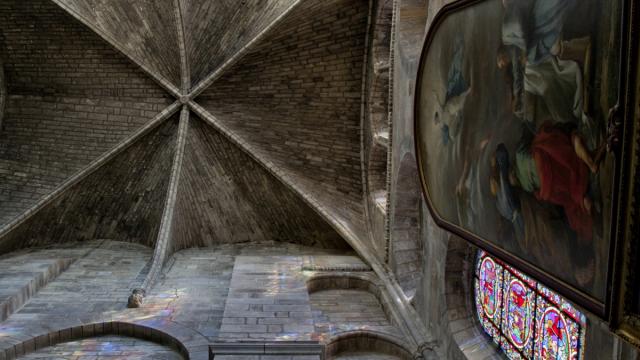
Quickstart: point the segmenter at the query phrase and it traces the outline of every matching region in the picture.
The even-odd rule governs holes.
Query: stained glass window
[[[584,353],[584,339],[586,328],[586,317],[563,298],[541,284],[512,267],[493,258],[483,251],[479,251],[475,271],[475,299],[477,315],[484,330],[503,351],[509,359],[582,360]]]

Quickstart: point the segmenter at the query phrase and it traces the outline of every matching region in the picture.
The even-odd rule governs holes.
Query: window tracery
[[[551,290],[511,266],[493,258],[483,251],[479,251],[476,264],[474,284],[477,315],[484,330],[510,359],[553,359],[582,360],[584,353],[584,340],[586,328],[586,317],[571,304]]]

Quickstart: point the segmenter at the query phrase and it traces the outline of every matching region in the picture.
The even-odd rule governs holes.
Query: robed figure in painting
[[[503,0],[505,12],[502,28],[502,46],[498,51],[498,67],[503,68],[511,67],[513,79],[514,112],[526,120],[535,121],[532,108],[527,114],[524,108],[527,94],[537,96],[542,100],[554,122],[572,122],[581,121],[588,124],[589,119],[584,112],[583,75],[579,61],[588,66],[589,38],[563,40],[563,29],[567,14],[576,6],[576,0]],[[578,61],[571,58],[578,57]]]
[[[585,90],[583,80],[584,66],[589,66],[590,42],[588,38],[563,40],[564,26],[567,16],[576,6],[576,0],[503,0],[504,16],[502,27],[502,45],[498,48],[497,67],[508,71],[511,87],[511,104],[514,115],[523,122],[523,134],[516,150],[509,152],[504,145],[496,150],[496,163],[504,174],[507,161],[498,159],[513,156],[514,164],[509,175],[500,175],[501,183],[492,180],[493,193],[497,198],[498,212],[513,223],[517,240],[527,249],[548,249],[546,243],[566,240],[564,244],[555,244],[554,249],[560,249],[560,253],[567,252],[567,246],[576,244],[569,239],[575,238],[579,247],[589,254],[594,235],[594,203],[591,189],[593,174],[597,174],[605,146],[595,149],[600,134],[585,110]],[[527,206],[524,210],[521,203],[529,203],[531,199],[522,200],[523,192],[533,195],[535,200],[559,207],[568,225],[574,234],[567,234],[561,229],[552,232],[557,236],[549,237],[547,231],[539,231],[541,223],[525,211],[536,207]],[[588,284],[593,277],[593,261],[587,261],[575,271],[576,280],[582,284]],[[550,215],[545,215],[545,210],[538,209],[536,216],[551,220],[555,217],[554,209],[549,208]],[[506,204],[517,204],[517,216],[504,211]],[[569,59],[565,54],[577,54],[578,60]],[[545,256],[542,251],[533,250],[535,256]],[[517,188],[523,191],[504,190],[508,188]],[[506,202],[506,197],[514,197]]]

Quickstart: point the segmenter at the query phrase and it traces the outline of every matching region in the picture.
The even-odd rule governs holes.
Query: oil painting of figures
[[[608,112],[617,102],[619,60],[617,40],[620,5],[618,0],[485,0],[457,9],[445,17],[432,35],[422,59],[416,108],[416,138],[425,192],[435,216],[450,225],[496,246],[596,300],[605,302],[611,223],[611,196],[614,183],[614,156],[607,151],[607,134]]]

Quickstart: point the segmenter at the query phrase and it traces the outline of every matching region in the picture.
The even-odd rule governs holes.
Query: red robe
[[[563,207],[570,227],[584,240],[593,240],[593,220],[591,216],[583,207],[584,198],[588,189],[589,179],[589,170],[587,166],[576,154],[572,142],[571,136],[559,129],[554,127],[549,123],[544,123],[532,142],[532,155],[535,161],[540,183],[540,188],[535,194],[538,199],[558,205]]]

